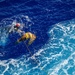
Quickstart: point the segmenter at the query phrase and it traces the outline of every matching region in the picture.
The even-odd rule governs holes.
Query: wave
[[[35,53],[32,57],[26,58],[26,55],[24,55],[21,57],[16,59],[12,59],[1,61],[0,62],[0,68],[1,66],[0,73],[2,75],[6,75],[4,74],[11,75],[9,74],[16,75],[22,75],[20,74],[25,75],[69,75],[69,74],[73,75],[75,74],[74,69],[75,63],[74,65],[75,61],[75,41],[74,43],[75,39],[75,19],[71,19],[73,20],[64,21],[56,24],[52,26],[52,27],[48,32],[48,34],[50,38],[42,48],[38,50],[39,51]],[[38,64],[35,64],[35,59],[39,61]],[[42,71],[41,69],[42,67]]]

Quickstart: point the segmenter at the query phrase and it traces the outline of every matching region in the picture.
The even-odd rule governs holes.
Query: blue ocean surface
[[[75,75],[75,0],[0,0],[0,75]],[[10,25],[11,26],[16,22],[18,22],[22,24],[20,25],[24,25],[23,31],[27,32],[31,32],[35,34],[37,37],[35,41],[29,46],[26,45],[24,41],[18,44],[14,43],[18,40],[17,39],[21,37],[20,35],[15,32],[16,33],[13,33],[9,34],[8,30],[10,29]],[[29,51],[30,49],[30,53]]]

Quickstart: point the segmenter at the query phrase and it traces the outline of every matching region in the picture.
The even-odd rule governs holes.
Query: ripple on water
[[[2,61],[0,63],[0,67],[4,67],[2,68],[2,72],[0,69],[0,73],[4,74],[8,74],[10,75],[9,72],[13,75],[17,75],[15,74],[22,75],[20,74],[25,75],[49,75],[47,74],[52,75],[73,75],[75,74],[74,70],[75,72],[75,49],[74,40],[75,32],[73,32],[75,29],[75,25],[71,25],[71,21],[73,22],[73,21],[75,22],[74,20],[69,20],[70,21],[65,21],[57,24],[52,27],[52,29],[50,29],[48,33],[50,37],[50,38],[43,47],[39,50],[31,57],[29,57],[26,61],[26,57],[25,55],[18,59],[13,59]],[[34,57],[35,58],[40,61],[37,63],[39,64],[36,64],[32,63]],[[9,61],[8,62],[8,63],[5,62]],[[43,70],[40,69],[43,68]],[[66,23],[65,25],[63,24]],[[68,30],[68,32],[66,31]],[[67,28],[68,26],[68,29]],[[34,61],[35,63],[35,60]]]

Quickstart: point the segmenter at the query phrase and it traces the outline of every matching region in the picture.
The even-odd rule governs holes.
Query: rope
[[[31,55],[32,57],[32,54],[25,41],[24,42],[24,43],[27,49]]]
[[[31,55],[32,57],[32,54],[25,41],[24,42],[24,43],[27,49]],[[45,70],[40,66],[40,70],[43,70],[44,72],[48,72]],[[38,65],[38,62],[35,58],[35,61]]]
[[[27,49],[31,56],[34,56],[32,54],[25,41],[24,42],[24,43]],[[39,67],[41,71],[42,69],[44,72],[48,72],[42,68],[44,67],[39,66],[41,67]],[[38,65],[38,62],[35,58],[35,61]],[[13,26],[12,26],[10,30],[9,31],[11,30]],[[8,49],[10,49],[9,47]],[[8,33],[9,35],[9,32]],[[13,46],[12,45],[12,47],[13,47]]]

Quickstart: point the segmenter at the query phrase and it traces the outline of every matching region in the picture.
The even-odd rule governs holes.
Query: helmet
[[[16,27],[20,27],[20,23],[16,23],[15,27],[16,25]]]

